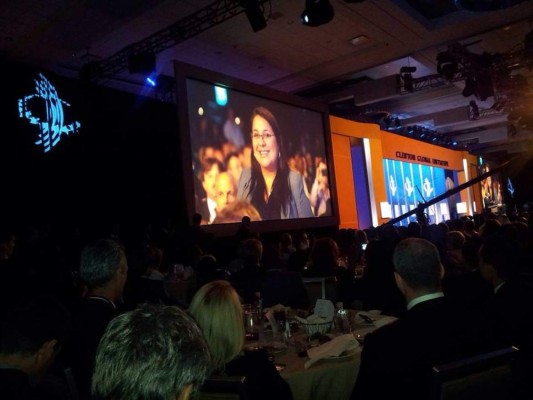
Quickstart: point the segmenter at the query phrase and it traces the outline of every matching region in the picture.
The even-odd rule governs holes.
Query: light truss
[[[431,88],[435,88],[444,86],[448,86],[454,82],[464,81],[466,78],[463,69],[454,74],[453,78],[450,80],[446,79],[439,74],[428,75],[423,77],[406,80],[401,76],[398,82],[398,93],[403,95]]]
[[[99,62],[91,68],[91,79],[97,79],[103,77],[107,77],[118,73],[127,68],[128,62],[128,58],[133,55],[144,54],[157,54],[209,29],[230,19],[244,12],[245,9],[243,0],[217,0],[212,3],[172,24],[139,41],[129,45],[113,55]],[[271,0],[258,0],[259,6]]]

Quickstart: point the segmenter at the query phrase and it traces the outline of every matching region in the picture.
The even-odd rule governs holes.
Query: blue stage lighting
[[[157,80],[155,75],[153,74],[145,78],[145,82],[147,86],[154,87],[158,86],[157,85]]]

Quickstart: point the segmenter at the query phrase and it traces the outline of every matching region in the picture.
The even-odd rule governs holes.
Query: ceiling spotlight
[[[248,20],[252,28],[253,32],[257,32],[267,27],[267,23],[264,14],[263,10],[260,5],[260,0],[241,0],[241,4],[245,9],[245,13]]]
[[[437,72],[447,80],[452,80],[454,76],[458,71],[458,63],[455,57],[446,51],[447,52],[442,52],[437,55],[437,61],[438,63],[437,68]]]
[[[329,22],[333,19],[334,15],[334,11],[332,6],[329,2],[329,0],[306,0],[306,5],[304,10],[301,15],[301,22],[303,25],[315,27],[325,24]]]

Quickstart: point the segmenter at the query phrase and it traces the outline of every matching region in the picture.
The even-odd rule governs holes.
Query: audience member
[[[108,324],[117,314],[117,302],[121,301],[122,295],[126,281],[128,267],[124,249],[118,242],[108,239],[101,239],[84,247],[81,252],[80,277],[87,286],[88,293],[75,307],[73,311],[73,337],[68,349],[74,375],[78,385],[78,389],[82,397],[87,397],[89,390],[90,378],[97,346]]]
[[[396,247],[393,258],[396,282],[407,302],[407,312],[404,317],[366,336],[362,354],[360,371],[351,398],[361,400],[394,398],[425,399],[429,397],[429,387],[432,366],[458,359],[490,349],[491,343],[486,336],[487,330],[471,316],[449,306],[441,290],[441,280],[444,272],[437,248],[427,240],[416,238],[409,238],[400,242]]]
[[[474,236],[464,243],[461,250],[464,264],[466,269],[463,273],[456,275],[448,275],[443,278],[443,290],[448,300],[454,302],[460,307],[465,309],[469,309],[474,313],[479,313],[484,311],[493,294],[491,286],[481,275],[479,269],[479,250],[483,242],[482,238],[478,236]]]
[[[309,238],[307,232],[303,231],[296,231],[293,235],[293,240],[294,246],[296,250],[290,254],[287,265],[287,269],[293,271],[298,272],[302,272],[309,262],[310,258],[310,253],[311,251]]]
[[[92,376],[92,393],[95,400],[128,400],[169,399],[186,400],[196,392],[210,372],[210,360],[209,351],[200,331],[192,319],[177,307],[146,304],[135,310],[122,314],[110,322],[102,338],[97,350],[94,372]]]
[[[130,308],[136,308],[138,304],[147,303],[154,303],[169,304],[169,299],[165,290],[164,281],[165,275],[160,271],[163,255],[163,250],[155,245],[151,245],[145,247],[141,256],[140,265],[141,263],[141,272],[133,276],[129,275],[125,289],[125,297]]]
[[[235,288],[245,303],[252,303],[260,297],[261,284],[263,279],[264,273],[261,267],[261,261],[263,250],[263,246],[260,240],[254,239],[248,239],[241,242],[238,249],[238,255],[242,262],[242,269],[233,273],[230,279]]]
[[[280,238],[279,247],[280,257],[282,264],[284,268],[287,266],[290,255],[296,250],[293,243],[292,235],[288,232],[283,232]]]
[[[395,282],[394,273],[394,267],[392,259],[395,245],[395,241],[381,239],[372,241],[367,246],[365,252],[365,258],[366,266],[364,274],[357,287],[359,293],[355,293],[356,298],[360,298],[364,310],[382,310],[383,314],[401,317],[405,312],[405,300],[398,288]]]
[[[533,310],[531,306],[533,302],[533,290],[519,273],[523,270],[522,262],[524,262],[523,251],[517,241],[512,237],[507,236],[502,226],[486,239],[480,250],[480,274],[492,285],[494,292],[494,296],[487,309],[492,328],[500,347],[513,345],[520,349],[522,356],[514,371],[516,397],[522,399],[529,399],[533,397],[533,389],[530,382],[533,377]]]
[[[18,304],[2,316],[0,324],[0,397],[4,400],[36,400],[52,398],[47,392],[46,386],[41,384],[42,379],[52,365],[69,332],[69,315],[66,309],[52,298],[40,298],[33,301],[26,301]]]
[[[217,375],[223,374],[231,376],[245,376],[249,398],[255,400],[292,399],[290,388],[277,371],[275,367],[269,360],[265,350],[243,351],[244,337],[244,328],[241,303],[234,288],[227,281],[214,281],[202,287],[193,298],[190,306],[189,311],[200,327],[211,352],[212,365]]]
[[[467,239],[470,238],[478,237],[479,233],[475,230],[475,224],[473,220],[468,218],[464,221],[463,228],[463,233]]]
[[[462,249],[465,243],[466,239],[462,232],[458,231],[450,231],[446,233],[445,240],[445,248],[443,260],[442,259],[445,270],[445,276],[454,276],[461,275],[467,272],[468,268],[462,254]]]
[[[305,276],[324,277],[335,276],[337,271],[339,254],[339,250],[337,244],[333,239],[326,237],[317,239],[311,251],[310,259],[311,263],[305,272]]]

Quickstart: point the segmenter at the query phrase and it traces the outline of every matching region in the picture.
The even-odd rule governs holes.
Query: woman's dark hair
[[[255,205],[261,215],[262,219],[277,219],[281,217],[281,210],[288,204],[290,196],[289,182],[288,179],[289,171],[285,161],[282,135],[277,121],[273,114],[266,107],[258,107],[253,110],[251,117],[251,126],[253,126],[253,121],[256,116],[260,116],[270,124],[277,141],[279,152],[277,163],[277,172],[274,180],[270,197],[268,203],[265,200],[266,185],[261,170],[260,166],[254,155],[254,150],[252,147],[251,158],[251,182],[252,194],[251,203]]]

